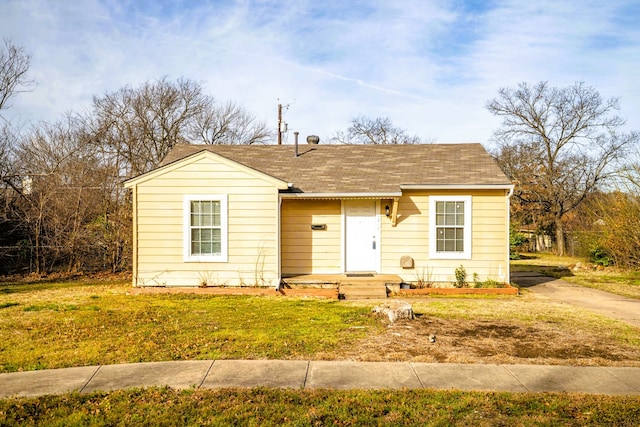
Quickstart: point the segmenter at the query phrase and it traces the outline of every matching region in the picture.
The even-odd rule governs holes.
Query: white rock
[[[372,311],[377,314],[386,315],[391,323],[392,323],[399,319],[407,319],[411,320],[415,318],[415,316],[412,307],[408,302],[402,301],[393,301],[374,307]]]

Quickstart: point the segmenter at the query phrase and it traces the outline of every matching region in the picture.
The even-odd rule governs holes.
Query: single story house
[[[133,286],[250,286],[279,287],[283,278],[296,275],[387,274],[397,275],[404,281],[455,282],[455,268],[463,266],[469,277],[506,282],[509,277],[509,198],[513,189],[512,183],[480,144],[372,145],[261,145],[251,146],[182,144],[175,147],[156,169],[127,181],[124,185],[132,191],[133,215]]]

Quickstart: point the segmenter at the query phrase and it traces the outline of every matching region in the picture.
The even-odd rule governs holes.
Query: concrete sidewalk
[[[640,367],[583,367],[532,365],[447,364],[433,363],[270,360],[204,360],[200,361],[180,361],[94,366],[0,374],[0,398],[15,396],[34,396],[75,391],[82,393],[151,386],[169,386],[173,388],[269,387],[279,388],[382,389],[428,389],[524,392],[569,392],[616,395],[640,395]]]

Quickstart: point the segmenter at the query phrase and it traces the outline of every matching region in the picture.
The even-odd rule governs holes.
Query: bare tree
[[[26,77],[31,63],[31,55],[25,52],[24,48],[14,45],[9,39],[4,39],[4,46],[0,47],[0,117],[2,117],[2,110],[8,108],[8,103],[11,97],[18,93],[30,90],[36,82]]]
[[[347,132],[337,132],[335,136],[332,140],[339,143],[364,144],[419,144],[425,142],[418,136],[412,136],[407,134],[405,130],[394,126],[390,118],[382,118],[380,117],[373,119],[361,116],[352,120]]]
[[[188,127],[197,115],[202,113],[212,100],[203,94],[201,86],[193,81],[181,79],[174,83],[164,78],[152,83],[148,82],[135,89],[128,86],[100,98],[94,97],[93,110],[96,117],[94,123],[97,127],[95,131],[96,137],[100,138],[103,144],[110,147],[113,155],[127,160],[121,164],[124,174],[131,176],[147,172],[157,165],[176,143],[184,142]]]
[[[555,230],[557,253],[562,256],[565,252],[565,223],[566,215],[580,205],[586,197],[617,172],[616,166],[640,136],[635,132],[625,133],[619,131],[626,121],[612,113],[619,109],[619,100],[615,98],[604,100],[596,90],[580,82],[564,88],[550,87],[546,81],[532,86],[522,82],[517,88],[501,88],[496,98],[489,101],[486,106],[489,111],[503,119],[501,128],[495,131],[494,138],[499,145],[495,155],[502,168],[516,182],[515,199],[523,206],[522,210],[550,222]]]
[[[79,125],[73,116],[67,116],[66,120],[53,124],[42,124],[33,128],[17,148],[16,157],[22,176],[29,179],[30,183],[28,187],[23,189],[21,203],[17,204],[25,233],[29,237],[34,254],[35,272],[50,272],[56,266],[65,264],[68,271],[75,271],[80,268],[84,257],[92,246],[88,225],[92,223],[98,214],[102,195],[102,176],[98,157],[83,137]]]
[[[15,245],[21,238],[17,230],[21,220],[13,215],[13,207],[19,200],[21,179],[16,169],[16,163],[14,153],[14,149],[17,142],[17,133],[12,123],[4,117],[3,111],[9,108],[11,98],[22,92],[31,90],[35,83],[27,75],[31,61],[31,56],[21,47],[16,46],[9,39],[4,39],[4,43],[0,45],[0,207],[0,243],[3,247]],[[0,261],[5,267],[13,265],[15,256],[3,249]]]
[[[16,140],[16,136],[8,121],[3,117],[3,110],[9,107],[9,100],[14,96],[19,93],[30,90],[34,86],[35,82],[26,76],[30,67],[31,57],[23,48],[15,45],[9,39],[4,39],[4,43],[0,48],[0,181],[6,186],[13,186],[12,180],[16,178],[13,169],[12,150]]]
[[[93,100],[93,115],[90,119],[93,124],[95,136],[107,150],[113,161],[118,163],[118,168],[121,174],[128,177],[138,175],[153,169],[176,144],[190,142],[212,144],[245,144],[264,143],[273,137],[264,124],[256,121],[254,117],[232,102],[219,107],[212,96],[205,95],[200,84],[190,80],[180,79],[174,83],[164,78],[154,82],[148,82],[137,88],[126,87]]]
[[[189,134],[190,138],[195,142],[217,145],[219,144],[238,145],[264,144],[273,140],[273,132],[267,127],[265,123],[257,121],[255,117],[233,102],[229,102],[221,106],[212,103],[209,107],[196,116],[194,121],[191,126]]]
[[[13,169],[12,148],[16,137],[13,133],[11,128],[8,123],[0,124],[0,179],[5,186],[12,186],[15,178],[15,173]]]

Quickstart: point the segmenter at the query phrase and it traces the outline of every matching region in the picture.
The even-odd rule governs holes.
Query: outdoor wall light
[[[388,218],[390,215],[390,207],[391,206],[387,205],[385,207],[385,213]]]

